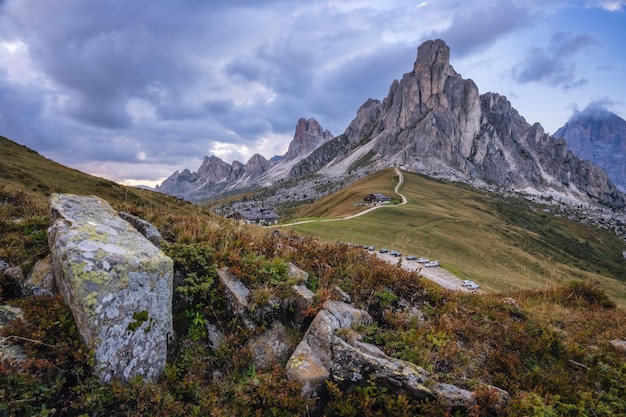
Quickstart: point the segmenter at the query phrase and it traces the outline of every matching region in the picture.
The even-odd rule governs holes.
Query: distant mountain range
[[[626,197],[609,179],[606,172],[587,160],[578,157],[568,149],[565,140],[550,137],[538,122],[530,126],[505,97],[494,93],[480,94],[473,80],[465,80],[449,65],[450,50],[443,40],[430,40],[419,46],[413,70],[391,84],[388,95],[383,101],[369,99],[361,107],[344,133],[334,138],[313,119],[298,121],[294,138],[286,155],[273,163],[258,155],[253,156],[245,165],[236,161],[231,165],[214,156],[206,157],[197,172],[176,172],[157,187],[159,191],[199,203],[227,192],[271,187],[274,200],[305,200],[328,193],[372,172],[391,166],[399,166],[409,171],[494,189],[523,191],[529,193],[555,196],[561,199],[587,202],[613,208],[625,208]]]
[[[576,114],[564,126],[557,130],[554,136],[564,138],[569,149],[579,158],[591,162],[605,170],[611,180],[622,192],[626,192],[626,121],[613,113],[596,105],[591,105],[583,111]]]

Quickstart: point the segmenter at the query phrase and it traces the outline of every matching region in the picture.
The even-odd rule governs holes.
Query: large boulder
[[[94,371],[104,383],[114,378],[128,380],[138,375],[148,380],[155,380],[165,369],[168,339],[173,332],[171,307],[172,299],[173,262],[113,210],[105,200],[92,196],[81,196],[66,194],[53,194],[50,198],[50,216],[51,226],[47,231],[57,285],[65,301],[70,307],[80,333],[86,345],[95,351]]]

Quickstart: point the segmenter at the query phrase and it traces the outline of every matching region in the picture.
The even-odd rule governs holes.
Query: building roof
[[[391,200],[391,198],[384,195],[385,194],[377,193],[373,193],[364,198],[367,200]]]

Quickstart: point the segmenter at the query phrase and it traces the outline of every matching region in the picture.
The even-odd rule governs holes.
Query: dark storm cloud
[[[497,40],[534,23],[537,9],[526,6],[534,1],[495,0],[486,2],[464,2],[460,0],[421,2],[360,0],[356,1],[218,0],[212,1],[92,0],[0,0],[0,54],[12,52],[0,61],[0,134],[13,138],[67,165],[95,163],[103,173],[105,169],[118,180],[155,165],[161,175],[165,167],[198,169],[189,163],[222,149],[224,159],[244,152],[276,153],[292,136],[299,117],[314,117],[335,135],[341,134],[368,98],[383,100],[392,81],[412,69],[418,45],[429,38],[440,37],[451,47],[453,58],[479,52],[496,44]],[[590,45],[574,35],[560,34],[545,48],[538,48],[533,59],[519,64],[516,75],[521,80],[537,80],[571,86],[578,80],[575,67],[566,60]],[[131,174],[116,171],[115,161],[130,167]],[[567,59],[553,60],[554,48]],[[274,148],[265,152],[260,148],[270,142]]]
[[[507,0],[488,4],[483,4],[473,7],[463,4],[454,15],[451,26],[445,31],[437,33],[436,36],[442,38],[451,48],[455,56],[461,57],[469,54],[481,48],[486,48],[504,35],[533,24],[533,12],[515,2]]]
[[[550,43],[547,47],[534,47],[528,50],[524,61],[516,65],[512,71],[514,77],[519,83],[540,82],[553,86],[560,87],[566,90],[586,84],[586,79],[578,76],[577,67],[571,59],[577,54],[582,51],[598,45],[598,41],[591,35],[586,33],[576,34],[557,32],[552,37]]]

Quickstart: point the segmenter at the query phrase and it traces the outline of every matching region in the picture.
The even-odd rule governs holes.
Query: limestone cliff
[[[326,144],[317,151],[334,149],[332,144],[342,144],[340,153],[321,155],[314,154],[299,163],[300,168],[310,167],[322,174],[336,173],[348,153],[360,155],[360,164],[351,164],[362,170],[400,165],[411,171],[481,185],[487,185],[509,189],[531,189],[544,193],[554,193],[576,199],[598,202],[611,207],[625,207],[625,197],[611,182],[603,170],[579,159],[566,148],[564,141],[548,136],[539,124],[530,125],[511,105],[506,97],[493,93],[480,94],[473,80],[464,80],[449,63],[450,50],[442,40],[426,41],[419,47],[413,70],[391,84],[388,95],[383,101],[369,100],[363,105],[343,135]],[[297,174],[302,175],[313,172],[301,169]]]
[[[564,141],[549,136],[538,123],[531,125],[514,109],[505,97],[495,93],[480,94],[477,85],[471,80],[462,78],[450,64],[450,50],[443,40],[430,40],[419,46],[413,70],[391,84],[387,97],[381,101],[370,99],[363,104],[343,134],[334,138],[313,119],[298,121],[294,138],[284,158],[261,173],[231,182],[228,189],[267,187],[287,178],[291,181],[281,183],[281,188],[292,187],[288,190],[276,188],[275,195],[299,196],[303,199],[319,197],[320,189],[314,182],[323,178],[326,183],[323,189],[327,194],[360,177],[389,166],[401,166],[407,170],[431,176],[466,182],[478,186],[509,190],[514,189],[559,196],[571,201],[581,201],[616,208],[626,207],[626,198],[610,180],[603,170],[579,158],[569,151]],[[190,185],[181,182],[189,179],[199,184],[215,184],[203,180],[209,175],[199,171],[197,180],[190,172],[174,173],[170,182],[179,182],[183,195]],[[216,163],[214,174],[224,179],[226,170]],[[214,188],[197,188],[198,192],[216,192]],[[159,190],[165,192],[168,179]],[[231,174],[228,181],[234,181]]]

